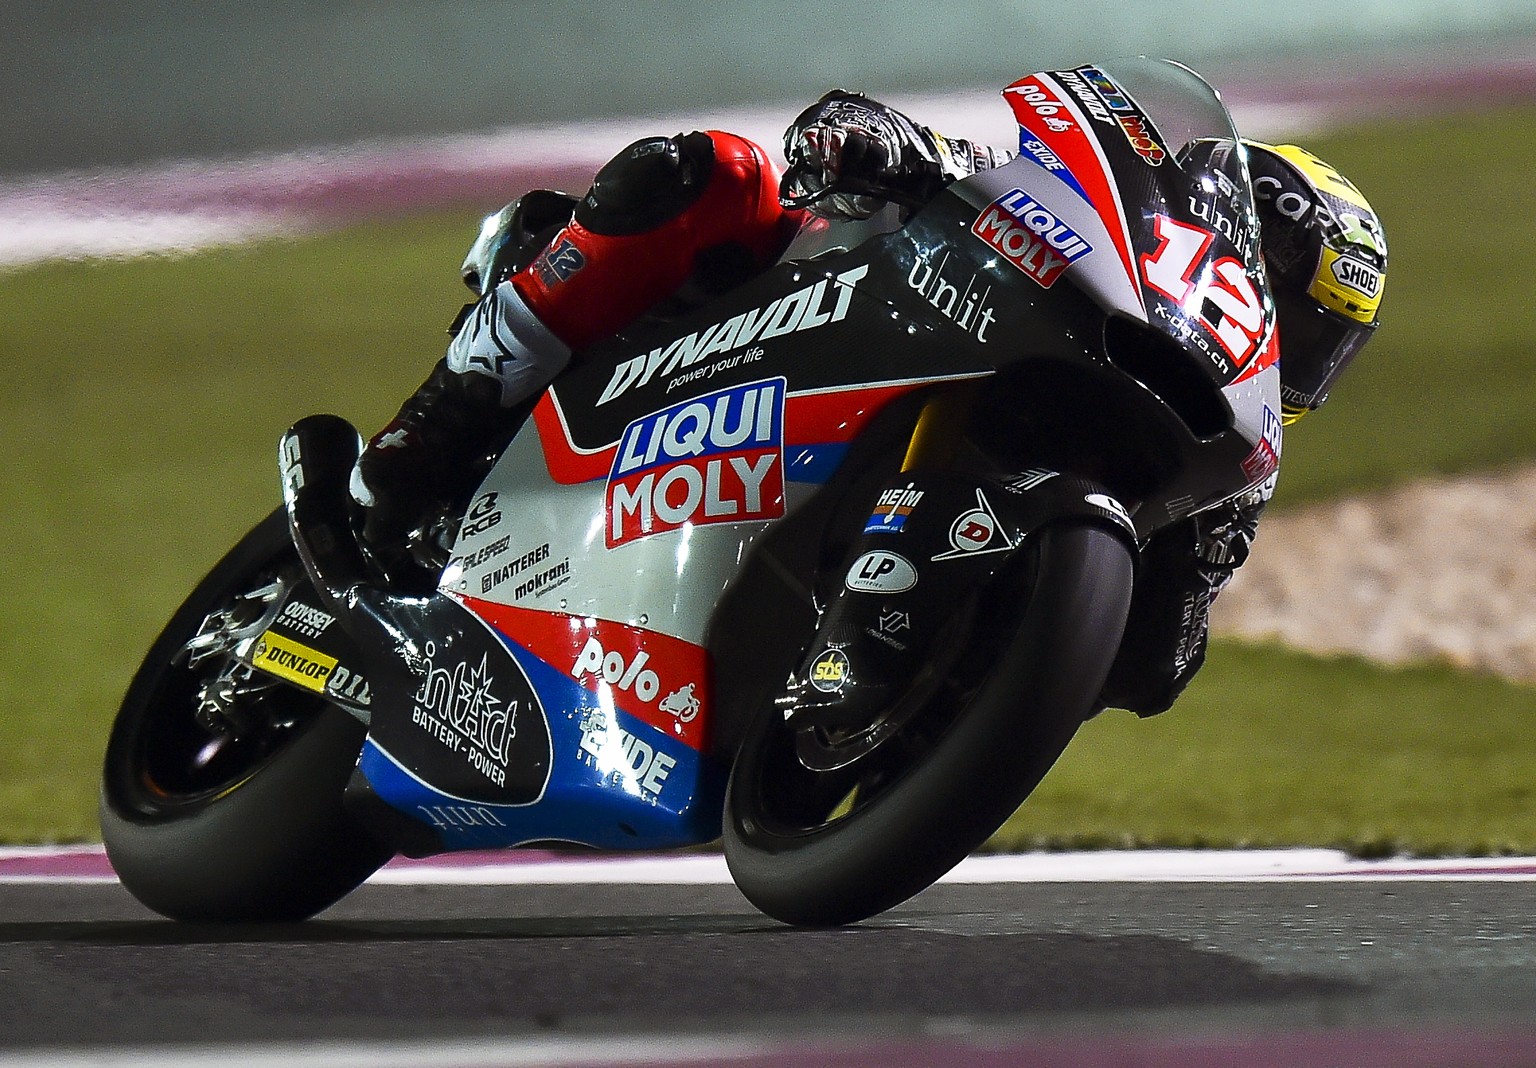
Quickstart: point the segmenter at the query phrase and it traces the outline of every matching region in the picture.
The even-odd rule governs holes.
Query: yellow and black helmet
[[[1386,278],[1387,246],[1384,231],[1373,209],[1355,185],[1318,157],[1295,145],[1269,145],[1245,140],[1262,231],[1261,242],[1279,323],[1281,387],[1285,423],[1290,423],[1322,405],[1336,380],[1375,330]]]

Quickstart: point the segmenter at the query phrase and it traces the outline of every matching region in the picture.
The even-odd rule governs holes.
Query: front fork
[[[949,633],[985,585],[1009,563],[1037,530],[1062,518],[1097,524],[1119,533],[1135,551],[1135,534],[1126,510],[1101,484],[1050,470],[1028,470],[998,479],[964,471],[965,429],[978,385],[968,384],[933,397],[919,416],[900,473],[883,486],[861,531],[835,577],[838,583],[819,621],[817,631],[778,704],[789,724],[843,732],[867,730],[910,701],[910,695],[943,670],[943,650],[954,644]]]

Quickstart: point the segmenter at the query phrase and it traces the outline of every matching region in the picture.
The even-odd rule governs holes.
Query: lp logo
[[[912,564],[900,555],[882,550],[867,552],[855,561],[845,580],[846,587],[853,591],[887,594],[901,593],[913,588],[919,579]]]

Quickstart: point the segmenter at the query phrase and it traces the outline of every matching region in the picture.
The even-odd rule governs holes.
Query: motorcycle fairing
[[[416,599],[392,612],[404,632],[408,627],[415,655],[408,670],[378,680],[380,697],[392,713],[373,717],[367,744],[380,754],[391,754],[405,771],[453,800],[519,805],[535,804],[545,793],[553,764],[551,735],[545,710],[526,676],[509,658],[498,636],[451,598]]]
[[[692,723],[685,685],[638,706],[615,699],[606,675],[613,674],[619,690],[649,695],[651,682],[637,651],[623,671],[615,671],[606,650],[595,649],[559,670],[504,635],[460,598],[442,593],[424,597],[399,595],[374,583],[348,524],[347,481],[361,444],[354,428],[334,416],[313,416],[295,425],[281,442],[284,494],[294,543],[326,614],[341,620],[347,641],[361,654],[372,693],[369,732],[346,794],[348,805],[377,836],[411,855],[467,848],[563,839],[614,848],[692,843],[717,836],[724,772],[692,747],[702,737],[703,725],[666,734],[645,722],[678,708],[677,724]],[[507,519],[482,496],[470,508],[483,533],[494,535]],[[649,647],[658,664],[685,661],[687,652],[660,642]],[[299,612],[331,642],[341,642],[342,630]],[[616,628],[594,628],[591,637],[619,650]],[[606,676],[589,688],[581,680],[595,671]]]
[[[1122,505],[1095,482],[1046,470],[1027,471],[1001,482],[947,471],[915,470],[890,481],[838,574],[840,580],[803,658],[776,706],[791,724],[838,730],[865,730],[909,698],[924,680],[943,677],[945,658],[962,652],[954,643],[968,633],[961,618],[982,586],[999,573],[1042,526],[1068,517],[1112,528],[1135,550],[1134,528]]]
[[[520,801],[473,779],[460,767],[411,768],[399,754],[420,760],[424,745],[420,733],[407,733],[390,745],[377,729],[369,734],[348,799],[364,816],[381,801],[418,826],[394,828],[395,840],[410,854],[562,841],[610,849],[661,848],[705,842],[717,836],[726,771],[696,748],[705,727],[687,684],[658,697],[637,700],[636,691],[646,692],[656,637],[624,636],[618,626],[593,626],[584,647],[595,651],[567,666],[560,661],[561,643],[548,630],[562,625],[554,619],[518,621],[519,640],[497,633],[504,652],[500,669],[525,679],[528,697],[542,710],[548,741],[544,780],[537,796]],[[425,710],[417,700],[410,719],[395,717],[395,724],[421,727]],[[672,731],[662,731],[650,722],[664,715],[672,721]],[[490,606],[510,629],[513,610]],[[424,733],[441,739],[447,730],[435,721]],[[624,639],[637,652],[623,660]],[[467,787],[462,793],[450,788],[455,779]],[[578,628],[584,622],[570,618],[564,624]],[[546,634],[537,634],[539,621],[546,624]],[[475,692],[461,689],[461,701]],[[372,798],[355,796],[365,789]]]
[[[375,717],[349,792],[349,804],[412,855],[460,849],[511,846],[540,841],[566,841],[604,848],[667,847],[715,838],[726,771],[702,753],[707,721],[699,715],[709,684],[700,653],[683,643],[616,624],[499,606],[466,598],[439,597],[426,600],[412,624],[417,633],[439,634],[449,651],[429,640],[411,692],[388,694],[393,714]],[[380,818],[380,804],[412,820],[411,827]]]
[[[1243,148],[1220,101],[1198,76],[1175,63],[1140,63],[1119,67],[1109,64],[1033,74],[1003,90],[1020,126],[1021,160],[1037,173],[1043,206],[1068,218],[1083,204],[1096,216],[1113,255],[1088,257],[1073,278],[1105,307],[1149,322],[1201,356],[1209,371],[1225,386],[1263,372],[1279,358],[1274,313],[1258,247],[1259,227]]]
[[[1119,404],[1139,405],[1172,461],[1165,479],[1138,496],[1137,535],[1241,491],[1278,445],[1263,416],[1278,388],[1272,364],[1235,379],[1178,332],[1188,306],[1159,315],[1141,275],[1173,223],[1195,226],[1199,169],[1175,181],[1171,156],[1154,165],[1119,123],[1087,140],[1066,174],[1047,165],[1057,144],[1036,130],[1042,149],[952,185],[899,230],[807,261],[782,264],[688,316],[646,324],[592,351],[553,385],[488,476],[468,514],[436,598],[474,616],[502,649],[501,667],[465,661],[458,685],[511,678],[509,658],[548,722],[550,771],[538,798],[489,797],[473,766],[423,778],[420,751],[438,742],[408,715],[392,715],[398,737],[376,733],[361,772],[392,807],[431,829],[441,848],[567,838],[615,847],[653,846],[712,838],[724,768],[673,732],[658,702],[685,709],[697,698],[700,738],[711,736],[709,636],[717,603],[739,580],[765,532],[793,519],[841,467],[845,451],[902,398],[941,383],[1024,372],[1021,382],[1071,386],[1074,417],[1100,407],[1113,434]],[[1196,355],[1222,410],[1220,425],[1197,433],[1178,409],[1146,403],[1157,382],[1128,373],[1106,349],[1106,316],[1134,320],[1183,347],[1163,360]],[[666,477],[698,513],[615,536],[614,501],[634,501],[644,477],[654,492]],[[973,553],[951,544],[949,517],[915,521],[914,532],[933,521],[935,549],[913,575],[965,572],[974,589],[1008,554]],[[697,521],[714,504],[727,507],[723,466],[739,460],[761,489],[770,455],[783,486],[781,503]],[[659,678],[651,699],[635,703],[639,655],[673,639],[696,689]],[[1012,541],[1042,520],[995,504],[991,488],[971,486],[967,507],[996,517]],[[728,430],[707,448],[678,431],[682,453],[649,447],[688,419],[693,432],[719,413]],[[1238,245],[1218,232],[1192,261],[1207,274]],[[1061,511],[1128,525],[1117,503],[1097,511],[1084,492]],[[841,599],[896,597],[909,592],[845,588]],[[870,643],[869,622],[848,607],[850,624]],[[1017,226],[1044,240],[1063,263],[1048,259]],[[1152,210],[1126,218],[1120,205],[1145,201]],[[918,538],[873,528],[864,539]],[[1032,507],[1048,498],[1038,488],[1024,495]],[[1161,147],[1163,130],[1138,128]],[[918,581],[924,598],[940,583]],[[734,440],[748,424],[763,432]],[[801,671],[815,673],[817,649]],[[672,763],[656,774],[658,753]]]
[[[366,661],[346,629],[336,624],[336,616],[325,609],[309,584],[302,579],[284,588],[269,610],[270,614],[260,632],[236,654],[252,668],[313,693],[321,694],[366,724],[370,718],[373,699],[372,688],[364,666]]]

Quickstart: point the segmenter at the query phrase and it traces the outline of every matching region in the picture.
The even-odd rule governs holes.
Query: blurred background
[[[863,89],[950,133],[1006,142],[1012,129],[996,90],[1026,72],[1143,52],[1191,64],[1221,88],[1246,134],[1300,140],[1355,180],[1380,212],[1393,248],[1381,333],[1324,410],[1288,433],[1281,486],[1251,562],[1222,601],[1209,665],[1173,712],[1145,723],[1110,714],[1092,722],[999,846],[1334,844],[1362,852],[1536,850],[1536,481],[1536,325],[1530,321],[1531,176],[1536,173],[1536,7],[1527,0],[1299,0],[1267,6],[1207,0],[894,0],[880,5],[686,0],[631,4],[544,0],[224,0],[0,2],[0,455],[0,546],[0,843],[93,839],[97,770],[110,719],[139,658],[188,589],[241,533],[278,503],[274,442],[299,415],[333,410],[370,432],[386,421],[444,350],[444,328],[466,297],[456,269],[482,215],[535,184],[581,190],[598,164],[638,135],[717,123],[774,142],[787,119],[831,85]]]
[[[798,102],[836,84],[877,93],[999,86],[1035,69],[1124,54],[1171,55],[1205,72],[1340,78],[1353,68],[1448,57],[1448,52],[1518,51],[1536,30],[1536,6],[1522,0],[1295,0],[1271,7],[1212,0],[1082,0],[1066,5],[1034,0],[890,0],[878,4],[665,0],[636,5],[580,0],[269,0],[252,3],[235,0],[54,0],[46,5],[6,0],[0,53],[0,176],[169,158],[217,156],[390,137],[464,132],[509,124],[565,123],[582,118]]]

